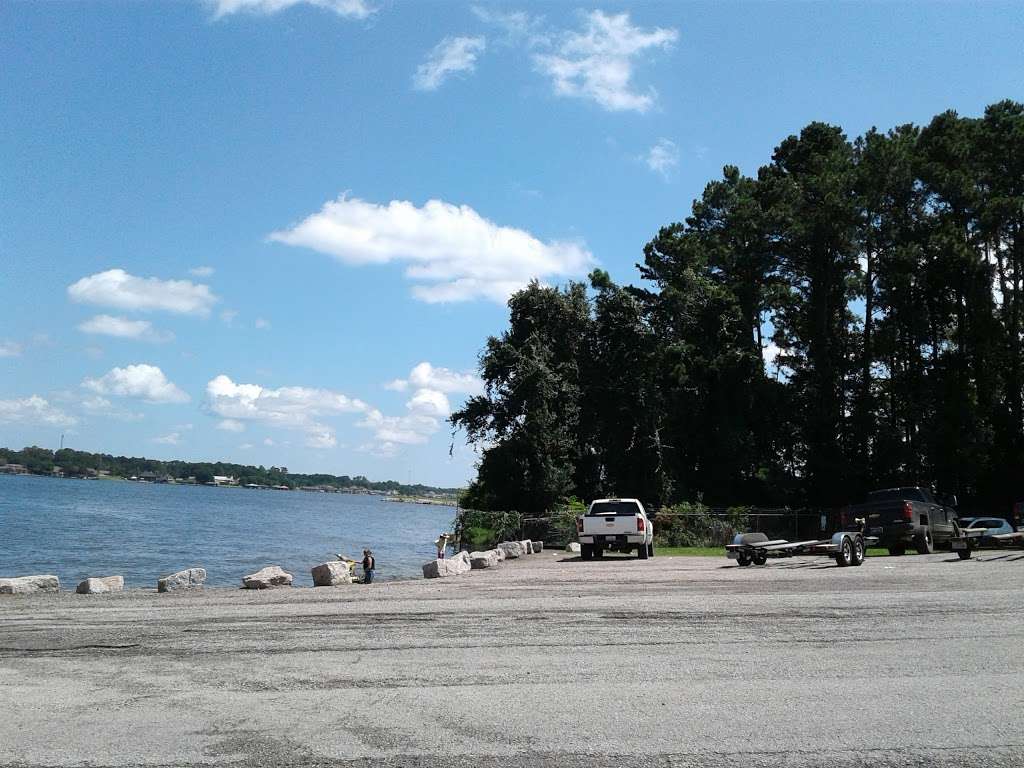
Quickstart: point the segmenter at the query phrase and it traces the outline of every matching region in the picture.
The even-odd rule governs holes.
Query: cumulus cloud
[[[384,206],[342,196],[289,229],[273,232],[268,238],[287,245],[307,247],[354,266],[404,262],[406,277],[415,282],[412,295],[426,302],[453,302],[485,298],[501,303],[532,279],[561,278],[582,275],[594,261],[590,253],[578,243],[559,241],[543,242],[524,230],[496,225],[470,208],[432,199],[420,208],[408,201],[393,201]]]
[[[156,278],[143,278],[131,275],[121,269],[110,269],[81,279],[67,288],[68,294],[73,301],[132,311],[164,311],[181,314],[207,316],[218,299],[207,285],[193,283],[186,280],[163,280]]]
[[[678,165],[680,157],[677,145],[669,139],[660,138],[655,143],[641,159],[647,165],[649,169],[660,175],[667,180]]]
[[[407,379],[395,379],[384,386],[395,391],[405,391],[410,388],[417,389],[431,389],[446,393],[480,394],[483,390],[483,383],[473,372],[458,372],[442,367],[436,367],[425,361],[414,366]]]
[[[243,432],[245,429],[245,424],[239,420],[233,419],[222,419],[216,426],[216,428],[223,431],[236,432]]]
[[[98,395],[87,398],[81,402],[81,407],[88,415],[105,417],[128,422],[138,421],[144,418],[143,414],[122,409],[117,407],[108,399]]]
[[[103,314],[94,317],[80,324],[77,329],[85,333],[159,343],[164,343],[174,340],[174,334],[168,331],[162,331],[155,329],[150,321],[142,320],[135,320]]]
[[[36,394],[26,398],[16,399],[0,400],[0,424],[11,423],[34,423],[58,426],[72,426],[79,421],[75,418]]]
[[[438,89],[449,76],[461,73],[472,73],[475,69],[477,57],[484,51],[486,45],[484,37],[454,37],[448,36],[441,40],[431,51],[424,62],[420,64],[413,78],[413,85],[417,90],[432,91]]]
[[[208,0],[214,6],[214,17],[218,19],[231,14],[244,12],[262,15],[270,15],[298,5],[304,4],[332,11],[340,17],[354,19],[364,19],[375,13],[376,9],[364,0]]]
[[[152,438],[152,442],[159,444],[172,445],[179,445],[181,442],[181,434],[178,432],[172,432],[166,435]]]
[[[337,442],[332,428],[321,421],[324,416],[343,413],[367,413],[371,408],[362,401],[332,390],[294,386],[272,389],[256,384],[237,383],[222,373],[207,384],[208,403],[211,411],[227,420],[240,423],[249,422],[304,432],[307,446],[321,448],[333,447]]]
[[[565,34],[557,41],[552,50],[534,54],[534,63],[539,71],[550,78],[556,95],[590,99],[608,111],[629,111],[646,112],[654,103],[656,96],[654,89],[638,90],[632,81],[637,58],[648,51],[668,48],[678,39],[678,30],[661,28],[643,29],[632,24],[628,13],[608,15],[598,9],[586,14],[582,30]]]
[[[213,267],[207,266],[197,266],[188,270],[191,275],[202,278],[207,278],[213,275],[215,271]]]
[[[123,368],[115,367],[99,379],[85,379],[82,384],[83,387],[100,395],[113,395],[140,399],[150,403],[159,404],[188,402],[190,398],[187,394],[168,379],[159,367],[147,364],[134,364]]]
[[[17,357],[21,355],[23,350],[22,345],[11,341],[0,342],[0,358],[11,357]]]

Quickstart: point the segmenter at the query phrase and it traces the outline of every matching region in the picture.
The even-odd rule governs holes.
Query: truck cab
[[[919,487],[896,487],[869,492],[866,502],[849,508],[844,516],[851,519],[862,518],[865,522],[865,534],[879,538],[879,545],[888,549],[891,555],[902,555],[910,547],[922,554],[931,553],[936,546],[950,546],[951,540],[959,534],[955,497],[939,500],[927,489]]]
[[[636,550],[639,559],[647,559],[654,555],[654,528],[643,505],[637,498],[607,498],[592,501],[585,515],[577,518],[577,530],[582,560],[600,558],[606,551],[629,552]]]

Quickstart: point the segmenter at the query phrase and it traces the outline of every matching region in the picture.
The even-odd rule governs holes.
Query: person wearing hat
[[[437,559],[444,559],[448,543],[449,538],[451,538],[451,534],[447,533],[442,533],[434,543],[437,553]]]
[[[371,550],[369,549],[363,549],[363,555],[362,566],[364,574],[363,583],[366,584],[371,584],[373,581],[375,566],[375,559]]]

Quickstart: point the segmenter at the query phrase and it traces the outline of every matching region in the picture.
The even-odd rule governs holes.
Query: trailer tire
[[[890,556],[903,556],[905,553],[905,548],[901,546],[889,546],[888,551]]]
[[[930,530],[925,529],[924,533],[920,533],[915,536],[915,548],[918,554],[932,554],[934,551],[934,546]]]
[[[959,559],[964,560],[969,560],[972,556],[972,550],[970,548],[963,550],[958,550],[957,552]]]
[[[581,544],[581,548],[580,555],[582,560],[587,561],[592,560],[594,553],[594,549],[592,544]]]
[[[638,559],[645,560],[649,558],[649,552],[648,545],[645,543],[637,547]]]
[[[864,562],[866,554],[865,551],[865,547],[863,539],[858,537],[854,540],[853,549],[853,559],[852,566],[861,566]]]
[[[835,559],[838,566],[842,567],[846,567],[853,564],[853,545],[849,537],[843,537],[839,552],[835,555]]]
[[[737,558],[737,565],[743,567],[750,566],[751,562],[750,558],[744,554],[740,554]]]
[[[766,565],[768,559],[766,554],[756,554],[752,556],[752,561],[755,565],[760,566]]]

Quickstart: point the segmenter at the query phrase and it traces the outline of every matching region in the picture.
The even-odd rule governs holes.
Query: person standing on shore
[[[375,570],[375,558],[371,550],[364,548],[362,564],[364,575],[363,584],[372,584]]]
[[[447,533],[442,533],[434,542],[437,553],[437,559],[444,559],[449,539],[451,535]]]

